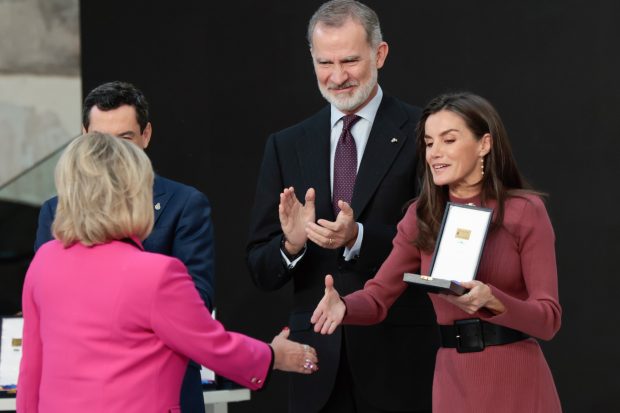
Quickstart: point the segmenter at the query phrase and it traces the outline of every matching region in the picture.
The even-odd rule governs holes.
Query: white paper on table
[[[2,318],[2,324],[0,344],[0,386],[17,385],[17,380],[19,373],[19,367],[22,355],[23,319],[20,317],[12,317],[8,318]]]
[[[451,204],[443,228],[438,248],[435,254],[431,277],[435,278],[458,281],[470,281],[474,279],[490,220],[491,210],[469,208]]]
[[[200,374],[202,383],[214,382],[215,380],[215,372],[211,370],[204,366],[201,366]],[[215,321],[216,317],[216,309],[214,308],[211,314],[212,317]]]
[[[201,366],[200,374],[202,383],[214,382],[215,380],[215,372],[203,366]]]

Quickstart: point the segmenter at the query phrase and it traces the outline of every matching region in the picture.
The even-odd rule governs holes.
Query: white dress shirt
[[[361,164],[372,126],[383,96],[382,88],[378,86],[376,95],[362,108],[354,114],[362,118],[355,123],[351,129],[351,133],[356,143],[357,155],[357,170]],[[335,106],[331,105],[331,125],[330,148],[330,189],[333,195],[334,158],[337,146],[343,127],[343,118],[346,114],[337,109]],[[356,223],[358,226],[358,236],[352,248],[345,247],[343,254],[346,261],[350,260],[357,257],[361,248],[364,231],[362,223]],[[289,269],[292,269],[305,254],[305,246],[304,253],[291,262],[282,250],[281,253],[282,256]]]

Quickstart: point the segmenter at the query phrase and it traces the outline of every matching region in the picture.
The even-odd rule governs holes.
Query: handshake
[[[315,349],[305,344],[298,343],[288,340],[290,330],[286,327],[271,341],[271,346],[274,352],[274,369],[305,374],[310,374],[318,370],[318,359]],[[327,275],[325,279],[325,295],[317,307],[311,319],[315,332],[323,334],[332,334],[334,331],[342,322],[346,308],[338,293],[334,287],[333,276]]]

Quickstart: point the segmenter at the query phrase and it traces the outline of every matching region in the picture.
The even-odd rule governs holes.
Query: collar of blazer
[[[136,237],[135,236],[131,236],[120,240],[121,241],[136,247],[141,250],[143,251],[145,250],[143,245],[141,241]]]
[[[409,138],[403,129],[406,124],[413,121],[397,99],[384,95],[373,124],[357,175],[352,201],[352,205],[356,220],[363,213],[366,206],[400,151]],[[330,108],[327,106],[303,124],[304,137],[298,141],[297,148],[302,173],[309,186],[314,186],[316,191],[316,200],[317,216],[335,218],[332,209],[329,163],[330,153]]]

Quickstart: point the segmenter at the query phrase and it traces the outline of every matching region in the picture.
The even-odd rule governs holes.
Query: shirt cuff
[[[305,244],[302,250],[292,261],[290,260],[282,249],[280,249],[280,252],[283,260],[286,266],[289,270],[293,269],[305,254],[306,250],[306,246]]]
[[[354,244],[350,249],[345,247],[343,254],[344,260],[347,261],[358,258],[362,243],[364,232],[363,225],[360,223],[356,223],[358,227],[358,235],[356,240]]]

